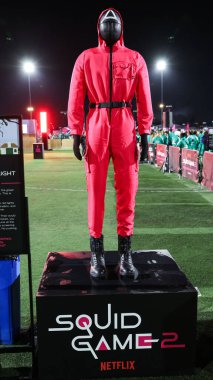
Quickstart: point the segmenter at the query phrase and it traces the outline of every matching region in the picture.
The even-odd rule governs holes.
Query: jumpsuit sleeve
[[[136,95],[137,109],[138,127],[140,135],[145,133],[150,135],[150,131],[152,123],[153,117],[152,104],[150,90],[149,76],[146,64],[142,56],[139,56],[139,68],[137,73],[138,79],[137,77]]]
[[[84,118],[84,104],[86,93],[86,85],[84,71],[84,53],[82,53],[77,59],[74,66],[72,74],[69,93],[68,106],[67,114],[68,116],[68,126],[70,127],[72,136],[74,134],[82,135],[83,130]]]

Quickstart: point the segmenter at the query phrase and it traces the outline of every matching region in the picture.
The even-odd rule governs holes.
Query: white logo
[[[166,331],[162,332],[160,338],[153,338],[152,332],[134,332],[134,329],[141,326],[142,320],[141,316],[137,313],[112,313],[112,304],[107,304],[107,317],[104,316],[104,323],[100,319],[100,317],[96,312],[92,317],[87,314],[81,314],[76,317],[70,314],[57,315],[56,319],[57,327],[48,328],[49,333],[55,333],[69,331],[78,329],[79,335],[72,336],[70,344],[75,351],[85,351],[90,352],[94,359],[98,359],[97,352],[104,351],[131,350],[140,350],[142,349],[149,350],[153,348],[153,343],[158,345],[162,349],[182,349],[186,347],[186,343],[178,343],[179,335],[176,331],[170,332]],[[97,340],[97,330],[106,330],[110,328],[114,330],[110,336],[101,335]],[[128,330],[128,334],[124,335],[124,332],[119,336],[118,332],[126,329],[132,329],[131,334]],[[112,363],[110,362],[101,362],[104,368],[105,363]],[[95,342],[93,341],[93,337],[96,337]],[[92,330],[96,330],[93,335]],[[81,333],[85,330],[85,334]]]
[[[109,19],[114,20],[115,20],[115,21],[120,23],[120,21],[118,15],[112,10],[108,10],[106,14],[104,16],[102,22],[106,21],[107,20],[111,20]]]
[[[195,167],[195,162],[192,161],[187,159],[183,159],[183,164],[188,165],[192,167]]]
[[[75,327],[80,330],[83,330],[88,334],[75,336],[71,341],[71,345],[74,350],[79,351],[90,351],[95,359],[99,359],[98,358],[95,351],[104,350],[115,350],[119,348],[123,350],[128,346],[129,349],[132,349],[133,345],[133,340],[137,339],[136,340],[134,345],[138,345],[139,336],[144,334],[138,334],[134,337],[132,333],[128,335],[124,342],[121,342],[119,338],[115,333],[112,337],[112,342],[107,342],[106,338],[102,335],[98,343],[94,349],[88,340],[93,338],[93,334],[90,328],[94,325],[98,330],[105,330],[112,326],[114,330],[121,329],[134,329],[140,326],[142,320],[140,315],[136,313],[112,313],[112,309],[111,304],[108,304],[107,311],[107,320],[105,324],[101,324],[100,318],[97,313],[94,316],[94,321],[88,314],[84,314],[78,315],[72,323],[73,316],[71,314],[63,315],[58,315],[56,318],[56,322],[60,327],[49,328],[48,331],[52,332],[56,332],[69,331],[73,330]]]

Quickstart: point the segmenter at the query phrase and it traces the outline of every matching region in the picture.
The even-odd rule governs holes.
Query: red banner
[[[202,175],[203,179],[202,180],[202,185],[206,186],[209,190],[213,190],[213,153],[205,151],[204,153],[203,160],[203,164]]]
[[[195,150],[191,150],[184,148],[182,150],[182,155],[181,159],[182,165],[182,176],[190,179],[196,182],[198,182],[199,177],[198,174],[199,173],[198,168],[198,152]]]
[[[157,166],[161,166],[160,167],[166,162],[167,154],[167,145],[161,144],[157,144],[156,151],[156,160]]]
[[[156,153],[156,148],[155,144],[150,144],[149,142],[148,147],[148,159],[149,163],[153,164],[155,163]]]
[[[178,147],[173,146],[169,146],[169,170],[172,172],[180,173],[180,148]]]

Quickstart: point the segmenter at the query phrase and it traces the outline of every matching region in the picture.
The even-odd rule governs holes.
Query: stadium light
[[[161,59],[157,61],[156,66],[157,70],[160,71],[161,75],[161,104],[163,104],[163,74],[166,69],[167,65],[167,64],[166,60],[162,59]],[[163,107],[159,107],[161,108],[161,122],[163,125]]]
[[[33,110],[31,98],[31,74],[34,74],[35,70],[36,72],[36,67],[34,62],[29,60],[27,60],[23,62],[22,66],[23,70],[27,75],[28,79],[28,83],[29,99],[29,105],[30,119],[32,119],[32,112]]]

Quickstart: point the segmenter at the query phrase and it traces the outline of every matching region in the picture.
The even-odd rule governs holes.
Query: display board
[[[0,116],[0,255],[17,255],[26,253],[28,243],[26,236],[27,221],[26,212],[26,203],[24,183],[23,147],[22,140],[22,121],[20,116],[14,116],[6,117]]]

